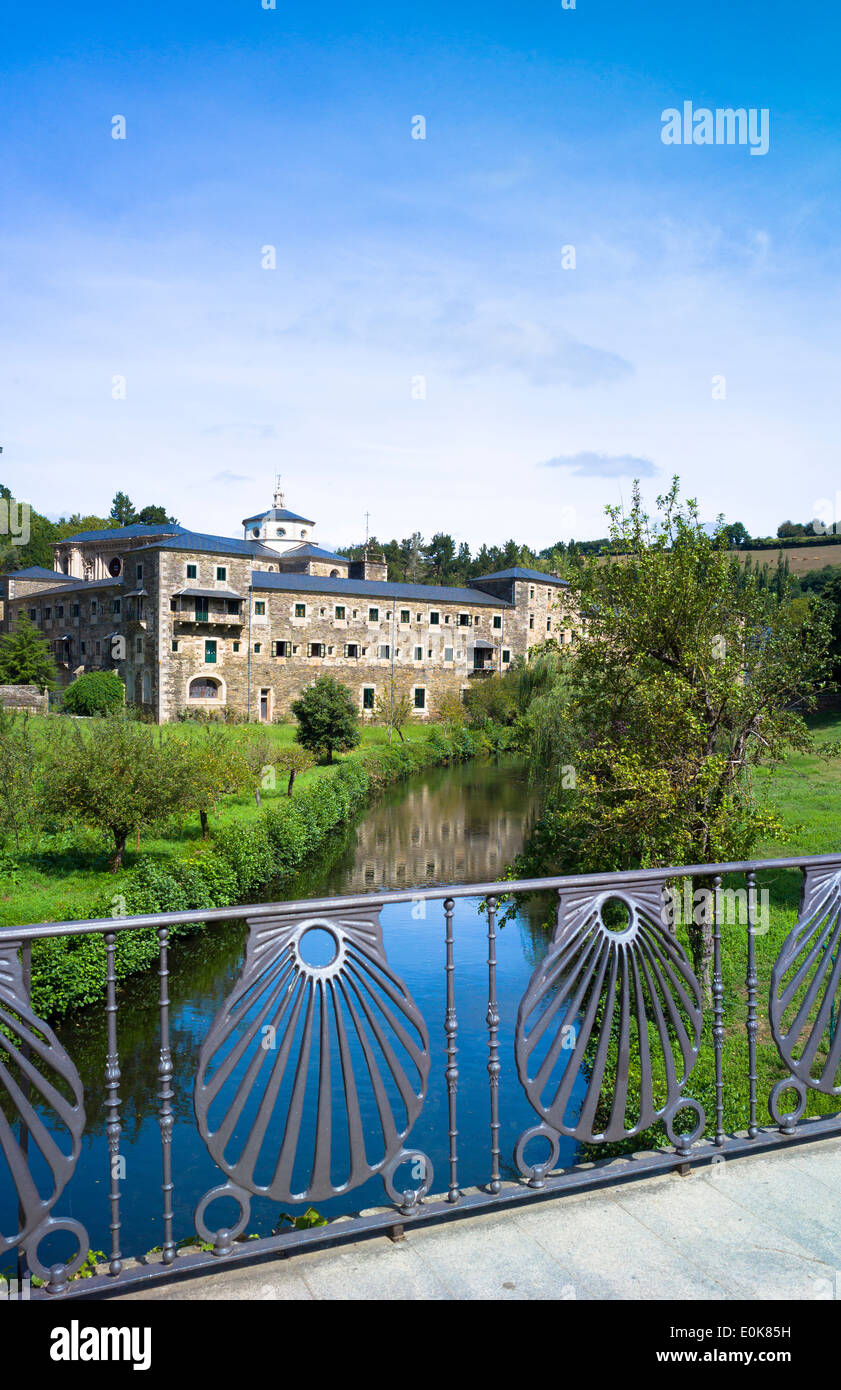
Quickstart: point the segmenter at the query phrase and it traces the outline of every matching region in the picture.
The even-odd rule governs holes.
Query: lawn
[[[104,889],[117,894],[122,874],[112,875],[107,864],[111,850],[102,837],[80,828],[43,836],[38,844],[17,855],[8,852],[8,863],[2,863],[3,883],[0,893],[0,927],[50,921],[65,917],[69,908],[77,917],[84,917],[91,902]],[[130,842],[125,855],[123,873],[131,869],[139,855],[149,855],[162,862],[182,856],[202,839],[198,815],[185,816],[149,830]],[[388,742],[388,729],[368,725],[361,730],[361,742],[350,755],[336,755],[332,765],[320,764],[296,778],[296,789],[318,778],[328,777],[341,762],[359,758],[375,746]],[[210,819],[211,830],[251,821],[260,814],[252,794],[224,797]],[[161,736],[166,739],[191,739],[201,736],[201,726],[186,722],[161,726]],[[295,724],[260,725],[259,730],[282,746],[294,742]],[[276,789],[260,791],[264,808],[286,796],[286,777],[279,769]],[[426,740],[431,726],[412,723],[403,730],[406,740]],[[38,717],[34,727],[43,731],[48,721]]]

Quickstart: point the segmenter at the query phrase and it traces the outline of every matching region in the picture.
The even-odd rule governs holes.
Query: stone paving
[[[770,1299],[807,1300],[841,1298],[841,1140],[829,1140],[694,1170],[687,1176],[670,1175],[411,1231],[399,1244],[381,1237],[122,1295],[127,1299],[188,1300],[405,1300]]]

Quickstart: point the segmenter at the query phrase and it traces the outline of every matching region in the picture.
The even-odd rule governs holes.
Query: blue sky
[[[288,504],[319,519],[318,539],[335,545],[361,536],[366,509],[381,537],[445,529],[474,544],[514,536],[535,545],[604,533],[603,505],[627,497],[635,473],[652,499],[676,471],[710,518],[721,510],[758,533],[814,514],[816,502],[841,490],[838,455],[839,343],[839,12],[835,5],[711,0],[691,13],[661,0],[507,4],[332,5],[264,10],[259,3],[46,4],[7,16],[2,32],[0,282],[3,304],[0,478],[46,512],[103,510],[118,487],[200,529],[239,534],[241,518],[268,503],[275,471],[282,472]],[[662,109],[683,104],[769,108],[770,152],[758,158],[742,146],[668,147],[660,141]],[[111,139],[113,116],[126,117],[126,140]],[[413,116],[425,116],[426,140],[411,139]],[[276,269],[261,268],[262,247],[276,247]],[[112,378],[125,378],[125,399],[112,399]],[[713,398],[713,378],[724,376],[726,398]]]

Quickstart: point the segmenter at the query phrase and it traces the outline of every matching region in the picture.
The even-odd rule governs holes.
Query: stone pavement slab
[[[696,1300],[769,1299],[817,1300],[841,1297],[841,1139],[820,1142],[692,1170],[688,1176],[668,1175],[422,1228],[408,1228],[406,1241],[394,1243],[384,1236],[149,1288],[119,1296],[131,1300],[311,1300],[334,1301],[678,1299]]]

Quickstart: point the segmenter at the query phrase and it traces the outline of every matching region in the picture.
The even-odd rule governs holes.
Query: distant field
[[[751,557],[753,566],[768,564],[770,568],[775,568],[781,555],[788,560],[790,572],[793,576],[798,576],[813,570],[820,569],[828,565],[841,565],[841,545],[836,543],[817,546],[797,546],[762,549],[740,549],[733,552],[744,562],[747,556]]]

